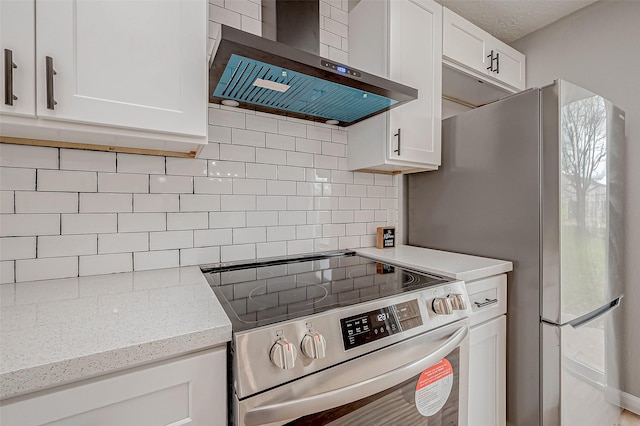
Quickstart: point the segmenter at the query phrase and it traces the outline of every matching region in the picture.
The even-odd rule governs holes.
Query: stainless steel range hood
[[[224,100],[235,101],[240,107],[255,110],[345,126],[353,124],[417,98],[418,93],[416,89],[334,62],[294,47],[222,25],[216,44],[209,74],[209,102],[220,103]]]

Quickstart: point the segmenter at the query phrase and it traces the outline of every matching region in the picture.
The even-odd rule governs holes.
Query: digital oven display
[[[411,301],[378,309],[350,317],[341,319],[341,326],[343,337],[343,341],[345,350],[351,349],[364,344],[398,333],[422,324],[420,313],[416,299]]]

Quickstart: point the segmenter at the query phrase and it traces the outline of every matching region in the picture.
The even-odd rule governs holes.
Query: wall
[[[623,378],[623,390],[640,398],[640,327],[640,285],[640,238],[640,185],[640,170],[636,165],[640,158],[640,85],[638,81],[640,66],[640,57],[638,53],[640,2],[628,1],[599,2],[523,38],[514,43],[514,47],[527,55],[527,86],[533,87],[547,84],[557,78],[565,79],[589,89],[609,99],[626,111],[627,149],[627,194],[626,198],[627,238],[626,261],[627,265],[625,297],[623,301],[623,307],[626,325],[623,352],[626,362]],[[634,401],[634,411],[640,411],[640,399]]]
[[[198,159],[189,159],[0,144],[0,282],[5,283],[170,267],[375,245],[375,227],[397,224],[398,180],[390,176],[346,171],[347,130],[338,127],[214,105],[209,106],[209,144]],[[321,2],[321,50],[334,60],[346,59],[347,37],[346,14],[347,2]],[[260,34],[260,3],[247,0],[220,0],[210,3],[210,36],[216,36],[217,21]]]

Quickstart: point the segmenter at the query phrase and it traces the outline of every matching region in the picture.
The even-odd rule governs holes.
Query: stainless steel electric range
[[[471,312],[464,282],[452,280],[364,258],[351,251],[340,251],[258,261],[249,263],[207,265],[200,267],[232,322],[233,337],[229,347],[229,373],[230,423],[237,425],[279,425],[283,424],[334,425],[466,425],[468,381],[468,318]]]

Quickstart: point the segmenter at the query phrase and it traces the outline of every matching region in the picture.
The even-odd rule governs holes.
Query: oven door
[[[469,344],[468,339],[468,319],[441,328],[409,339],[259,394],[234,402],[232,418],[239,426],[278,425],[394,425],[467,426]]]

